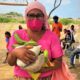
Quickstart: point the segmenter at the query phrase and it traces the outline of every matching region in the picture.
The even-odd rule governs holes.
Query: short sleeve
[[[57,58],[63,56],[63,51],[61,47],[60,40],[57,36],[56,34],[52,39],[51,46],[51,58]]]
[[[9,41],[8,48],[8,49],[10,53],[13,49],[13,45],[16,44],[16,40],[14,38],[14,33],[16,32],[14,32]]]
[[[18,30],[14,31],[14,32],[10,39],[8,47],[9,52],[13,50],[14,49],[13,46],[14,44],[18,44],[18,43],[15,38],[14,35],[16,32],[18,34],[21,39],[25,41],[29,41],[29,39],[27,33],[23,28],[22,30]]]

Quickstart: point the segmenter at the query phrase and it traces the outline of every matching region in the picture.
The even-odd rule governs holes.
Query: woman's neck
[[[38,31],[34,32],[36,31],[27,30],[27,31],[29,38],[37,42],[43,35],[45,31],[36,32]]]

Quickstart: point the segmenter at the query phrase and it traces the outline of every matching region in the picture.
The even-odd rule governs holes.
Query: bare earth
[[[0,80],[13,80],[13,67],[8,65],[7,63],[4,64],[3,61],[4,61],[6,55],[6,47],[5,47],[6,46],[6,43],[5,43],[5,37],[4,36],[5,31],[10,31],[11,33],[13,33],[13,31],[19,28],[17,27],[19,24],[13,24],[11,23],[11,24],[9,23],[9,24],[6,24],[6,23],[5,24],[0,24],[0,33],[1,35],[0,35]],[[80,64],[76,65],[76,68],[75,69],[71,69],[71,72],[77,74],[77,80],[80,80]],[[64,56],[64,58],[68,65],[69,65],[69,58],[67,56]],[[24,24],[21,25],[25,28],[25,25]],[[80,34],[80,31],[79,31],[79,34]],[[78,36],[79,37],[79,36]],[[80,38],[79,38],[80,39]]]
[[[5,59],[6,51],[5,50],[1,50],[0,53],[0,80],[13,80],[13,68],[15,67],[10,66],[6,63],[3,63],[4,59]],[[76,65],[76,68],[72,69],[71,68],[71,72],[77,74],[77,80],[80,80],[80,64]],[[69,58],[65,57],[64,58],[67,63],[68,65],[69,63]]]

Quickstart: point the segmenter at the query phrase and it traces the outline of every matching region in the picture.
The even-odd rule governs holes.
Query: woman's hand
[[[37,71],[42,73],[46,72],[60,68],[62,64],[62,57],[58,57],[60,58],[57,58],[51,61],[51,63],[52,65],[48,67],[43,67],[39,70],[41,71]]]
[[[14,55],[19,59],[25,63],[28,64],[34,62],[36,59],[36,57],[34,53],[25,47],[19,47],[21,48],[16,48],[14,51]]]
[[[25,47],[19,47],[21,48],[16,48],[9,54],[8,59],[8,63],[12,66],[16,64],[17,57],[19,59],[26,64],[29,64],[35,61],[36,59],[36,57],[34,53]]]

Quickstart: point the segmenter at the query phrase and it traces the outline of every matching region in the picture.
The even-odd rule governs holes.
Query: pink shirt
[[[61,56],[63,56],[62,47],[61,49],[59,38],[56,36],[57,35],[49,30],[46,30],[46,31],[39,41],[38,40],[38,45],[39,43],[42,47],[42,49],[47,49],[49,53],[48,58],[49,56],[50,61],[52,58],[57,58]],[[31,77],[29,73],[28,75],[28,72],[22,69],[18,66],[15,66],[14,70],[14,74],[17,76],[26,77],[30,78]],[[19,36],[20,38],[26,41],[29,41],[30,40],[26,31],[24,30],[18,30],[14,32],[15,33],[16,32]],[[13,35],[15,34],[13,34],[11,38],[10,39],[9,46],[8,47],[9,51],[12,51],[13,50],[12,45],[18,42],[15,41],[17,40],[15,40]],[[45,77],[52,74],[52,71],[48,71],[50,72],[42,73],[41,73],[40,77]]]

